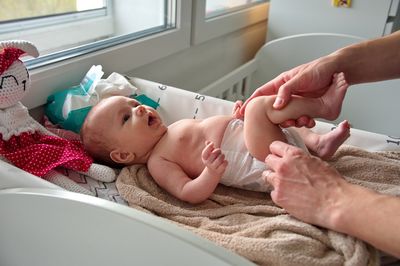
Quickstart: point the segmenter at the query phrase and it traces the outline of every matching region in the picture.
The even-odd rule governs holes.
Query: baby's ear
[[[134,160],[136,156],[133,152],[128,152],[122,151],[119,149],[117,149],[110,152],[110,157],[114,162],[122,164],[126,164],[130,163]]]

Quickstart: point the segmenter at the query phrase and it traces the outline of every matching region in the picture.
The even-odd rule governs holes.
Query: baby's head
[[[148,106],[142,105],[137,100],[122,96],[113,96],[102,100],[94,106],[87,116],[82,126],[80,134],[85,148],[92,157],[99,162],[114,166],[130,165],[136,163],[146,163],[150,154],[155,146],[167,130],[160,117],[154,109]]]

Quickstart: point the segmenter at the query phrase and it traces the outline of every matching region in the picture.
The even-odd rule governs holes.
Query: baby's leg
[[[278,125],[283,122],[289,119],[296,119],[302,115],[306,115],[315,118],[335,119],[340,113],[342,102],[346,92],[348,85],[344,78],[343,73],[335,75],[332,84],[326,93],[321,98],[306,98],[293,96],[289,104],[283,110],[276,110],[271,105],[277,96],[260,96],[250,101],[246,109],[244,121],[244,133],[246,146],[251,154],[259,160],[263,161],[269,153],[269,144],[276,140],[286,141],[285,137]]]
[[[259,96],[248,103],[244,117],[244,137],[246,146],[252,156],[261,161],[263,161],[270,152],[269,150],[269,146],[274,140],[286,141],[285,136],[278,124],[271,121],[268,114],[269,107],[272,108],[272,105],[275,99],[275,96]]]
[[[347,120],[341,122],[338,126],[331,131],[325,134],[321,135],[317,134],[306,128],[297,129],[297,131],[303,139],[308,149],[313,153],[319,157],[323,159],[329,159],[350,135],[350,126]]]
[[[280,110],[276,110],[271,108],[268,112],[268,116],[273,123],[279,124],[289,119],[296,119],[303,115],[305,115],[314,118],[324,118],[330,120],[336,119],[340,113],[342,104],[348,85],[344,78],[344,73],[335,74],[331,85],[325,94],[319,98],[309,98],[293,95],[292,99],[284,109]],[[269,106],[265,106],[265,108],[269,108]]]

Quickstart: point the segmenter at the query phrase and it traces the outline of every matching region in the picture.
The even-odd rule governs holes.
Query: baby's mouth
[[[150,114],[148,117],[148,126],[151,126],[156,123],[156,118],[154,117]]]

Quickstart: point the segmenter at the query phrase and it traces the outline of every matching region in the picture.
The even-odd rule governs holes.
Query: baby
[[[309,151],[323,158],[329,158],[349,136],[349,124],[345,121],[332,131],[323,135],[316,134],[309,130],[280,129],[279,124],[284,121],[305,115],[316,118],[335,119],[339,114],[341,100],[330,100],[337,98],[343,99],[348,86],[343,73],[335,75],[331,86],[321,98],[308,98],[294,97],[288,106],[282,110],[276,110],[271,107],[276,96],[261,96],[254,99],[248,104],[243,120],[238,118],[238,104],[233,115],[219,115],[204,119],[186,119],[180,120],[166,127],[161,120],[159,115],[153,108],[142,105],[133,99],[121,96],[115,96],[102,100],[89,112],[81,129],[81,137],[86,149],[96,160],[111,165],[147,164],[148,170],[158,185],[179,199],[192,203],[199,203],[207,199],[213,192],[219,183],[259,191],[268,191],[270,188],[261,176],[266,167],[263,161],[269,153],[269,144],[276,140],[284,141]]]

